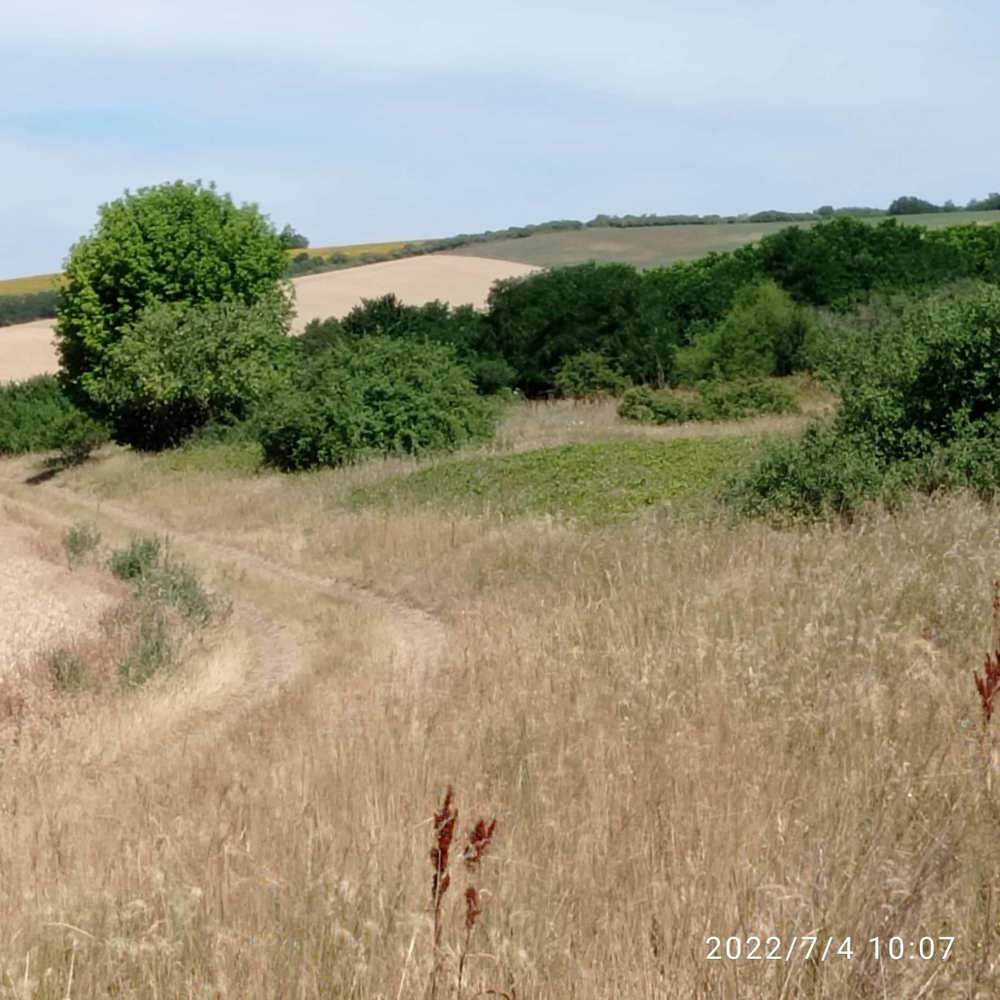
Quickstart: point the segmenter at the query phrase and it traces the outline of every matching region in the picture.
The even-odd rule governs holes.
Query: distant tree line
[[[945,212],[970,211],[987,211],[1000,210],[1000,193],[993,192],[982,199],[972,199],[964,207],[957,205],[951,199],[940,205],[912,195],[904,196],[895,199],[890,205],[888,211],[889,215],[929,214]]]
[[[34,293],[13,295],[0,295],[0,327],[29,322],[39,319],[55,317],[59,293],[54,290],[47,290]]]
[[[887,209],[871,207],[823,205],[812,211],[790,212],[773,209],[738,215],[660,214],[652,213],[619,215],[599,214],[588,221],[560,219],[534,224],[408,243],[391,251],[350,256],[339,251],[326,256],[301,252],[289,263],[288,276],[295,276],[452,250],[471,245],[531,237],[540,233],[572,231],[600,228],[642,228],[663,226],[816,222],[843,217],[866,218],[965,210],[972,211],[1000,210],[1000,194],[993,193],[980,200],[973,199],[961,210],[951,201],[942,206],[911,196],[897,197]]]
[[[485,312],[433,303],[420,307],[402,305],[393,295],[364,302],[342,320],[313,321],[302,338],[305,347],[320,350],[341,340],[376,335],[447,344],[467,367],[482,393],[510,387],[535,397],[558,392],[563,368],[586,352],[602,355],[610,370],[633,382],[659,385],[719,375],[723,377],[788,374],[809,364],[809,343],[813,332],[809,307],[848,308],[878,292],[913,292],[971,278],[1000,285],[1000,226],[965,225],[932,231],[887,220],[875,225],[840,216],[807,229],[791,226],[740,249],[643,271],[625,263],[588,263],[495,282]]]

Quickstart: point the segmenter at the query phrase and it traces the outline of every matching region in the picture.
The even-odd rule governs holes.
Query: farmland
[[[209,224],[231,208],[214,190],[177,181],[111,206],[106,227],[68,261],[62,378],[0,388],[0,770],[0,997],[468,998],[831,997],[985,997],[999,994],[996,854],[1000,600],[996,588],[1000,352],[1000,229],[974,226],[933,235],[849,219],[773,236],[748,251],[657,272],[620,265],[554,269],[461,254],[419,257],[297,279],[298,320],[351,313],[287,338],[283,245],[265,227],[237,252]],[[52,331],[3,330],[22,364]],[[486,311],[417,305],[431,297],[482,306],[496,277],[527,276],[492,286]],[[194,281],[211,261],[228,281],[207,289]],[[134,252],[135,218],[150,224]],[[783,960],[751,960],[764,947]]]
[[[196,464],[109,448],[89,465],[32,486],[37,459],[0,461],[1,504],[26,559],[43,560],[51,587],[98,587],[101,570],[60,568],[60,535],[72,524],[92,523],[111,546],[138,534],[170,536],[172,548],[232,605],[173,672],[128,695],[51,693],[20,714],[20,741],[4,749],[5,801],[18,804],[0,828],[5,880],[0,929],[7,981],[29,980],[38,996],[97,995],[107,984],[136,997],[224,989],[242,997],[412,994],[429,980],[434,963],[429,912],[431,817],[452,782],[463,828],[478,815],[499,817],[497,840],[478,878],[487,900],[465,972],[467,987],[541,997],[766,996],[918,995],[988,995],[1000,982],[976,945],[989,904],[978,890],[992,875],[991,793],[981,770],[971,675],[989,638],[989,582],[1000,535],[990,512],[966,498],[915,504],[895,517],[873,513],[851,529],[820,526],[787,532],[718,518],[711,492],[720,475],[711,446],[796,430],[799,417],[715,428],[642,429],[620,423],[609,405],[513,405],[493,446],[427,464],[395,459],[295,478],[230,467],[227,446],[202,447]],[[685,512],[660,503],[596,520],[588,515],[633,488],[650,455],[626,450],[586,488],[584,480],[538,507],[523,500],[548,481],[546,449],[557,449],[562,465],[621,440],[689,446]],[[803,949],[786,962],[706,962],[706,937],[758,931],[853,936],[855,959],[808,963]],[[955,936],[949,962],[874,964],[864,943],[883,932],[886,911],[900,937]],[[454,507],[455,460],[508,497],[504,509]],[[440,977],[453,985],[462,939],[459,892],[448,896]],[[504,487],[503,463],[521,455],[514,483]]]
[[[478,243],[448,253],[513,261],[540,267],[552,267],[583,263],[591,260],[627,262],[640,267],[663,266],[679,260],[693,260],[712,252],[729,251],[786,228],[790,224],[783,222],[761,223],[744,223],[621,228],[594,228],[561,232],[545,232],[522,238]],[[900,216],[898,222],[932,228],[973,223],[988,224],[1000,221],[1000,212],[986,211]],[[874,224],[884,220],[884,216],[864,220]],[[805,226],[813,223],[798,223]]]
[[[300,332],[310,320],[343,315],[365,298],[372,298],[392,292],[405,302],[419,304],[436,299],[457,304],[469,303],[482,307],[493,282],[500,278],[529,273],[534,269],[529,266],[495,260],[447,257],[435,255],[382,263],[293,279],[297,309],[292,331]],[[44,320],[0,329],[0,382],[21,379],[57,370],[58,362],[52,339],[53,321]]]

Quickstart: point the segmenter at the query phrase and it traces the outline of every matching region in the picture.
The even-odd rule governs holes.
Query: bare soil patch
[[[405,303],[419,305],[437,299],[455,305],[471,304],[479,308],[485,305],[490,288],[496,280],[530,273],[537,269],[529,265],[484,258],[431,255],[294,278],[297,313],[292,332],[301,332],[310,320],[344,315],[364,299],[394,293]],[[58,359],[53,340],[54,320],[41,320],[0,329],[0,383],[21,380],[37,375],[55,372],[58,368]]]

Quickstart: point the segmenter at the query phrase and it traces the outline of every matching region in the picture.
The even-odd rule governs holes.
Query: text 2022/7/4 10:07
[[[712,961],[791,961],[795,959],[824,961],[838,959],[852,960],[869,956],[877,961],[948,961],[954,949],[955,937],[943,935],[932,936],[926,935],[911,939],[900,936],[876,937],[865,939],[810,935],[796,935],[789,937],[752,935],[723,937],[712,935],[705,939],[707,950],[706,959]]]

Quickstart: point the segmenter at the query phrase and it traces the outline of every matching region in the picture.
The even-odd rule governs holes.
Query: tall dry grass
[[[484,814],[500,820],[480,881],[491,891],[463,969],[463,994],[520,997],[984,997],[998,995],[999,794],[985,778],[979,697],[972,678],[991,642],[990,593],[1000,546],[995,513],[961,497],[839,527],[777,532],[758,525],[647,522],[586,532],[551,520],[497,521],[423,513],[346,513],[329,499],[337,476],[232,478],[202,475],[131,492],[117,507],[173,529],[184,556],[227,575],[235,608],[248,607],[257,632],[230,623],[182,674],[130,699],[73,713],[39,745],[9,748],[0,767],[0,997],[423,997],[435,965],[429,853],[443,787],[453,783],[462,823]],[[855,959],[710,962],[705,937],[758,934],[854,937]],[[869,937],[955,936],[950,962],[872,961]],[[454,995],[464,937],[463,897],[445,897],[438,996]],[[4,489],[75,515],[90,503],[86,470],[61,490]],[[232,679],[199,727],[186,724],[200,687],[218,673]],[[93,503],[93,517],[107,535],[122,511]],[[265,679],[255,699],[238,698],[243,675]],[[336,593],[315,580],[351,580],[357,590]]]

